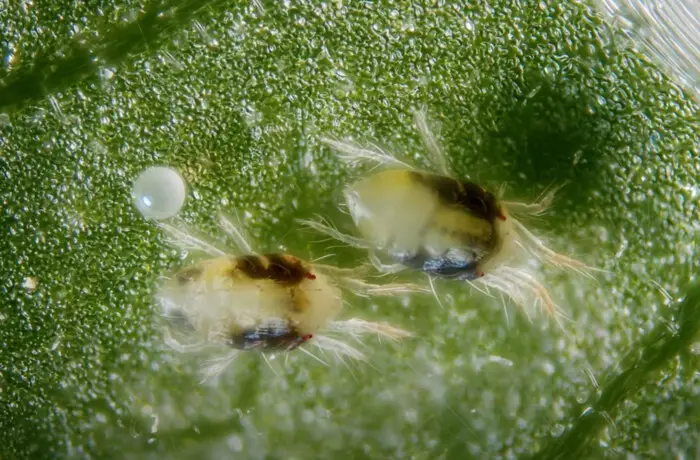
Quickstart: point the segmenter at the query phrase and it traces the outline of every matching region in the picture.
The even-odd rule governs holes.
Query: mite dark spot
[[[310,274],[304,267],[300,260],[293,257],[280,254],[266,254],[263,256],[250,255],[239,258],[237,268],[251,279],[269,279],[284,285],[294,285],[298,284]]]
[[[466,280],[470,281],[482,276],[477,270],[477,266],[479,261],[476,254],[472,253],[465,254],[461,257],[437,256],[430,256],[420,251],[419,253],[399,259],[397,261],[411,268],[422,271],[430,275],[440,278],[462,280]]]
[[[266,278],[266,268],[260,256],[256,255],[246,255],[238,258],[236,268],[252,279],[257,279]]]
[[[502,212],[498,204],[495,196],[478,185],[469,181],[461,181],[445,176],[415,172],[411,172],[412,178],[417,182],[423,184],[437,193],[441,202],[446,205],[457,205],[463,207],[466,211],[475,216],[489,221],[493,221],[497,218],[502,218]]]
[[[183,285],[196,280],[202,275],[203,269],[197,266],[194,266],[183,269],[176,273],[175,278],[179,285]]]
[[[282,256],[278,254],[268,254],[267,256],[270,262],[268,269],[270,274],[268,277],[280,283],[290,285],[295,285],[299,283],[307,277],[308,272],[299,260],[295,258],[287,256]]]
[[[228,343],[233,348],[244,350],[269,351],[293,350],[311,338],[310,334],[301,336],[289,322],[281,319],[276,319],[264,322],[255,328],[247,329],[236,334],[230,335]]]

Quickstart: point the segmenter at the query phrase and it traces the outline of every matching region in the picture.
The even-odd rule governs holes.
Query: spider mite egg
[[[132,195],[135,206],[144,217],[150,219],[165,219],[175,216],[183,206],[186,195],[185,182],[178,172],[171,168],[160,166],[146,168],[133,183]]]

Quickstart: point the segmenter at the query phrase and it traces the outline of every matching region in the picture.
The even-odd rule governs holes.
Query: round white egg
[[[154,219],[165,219],[175,216],[183,206],[186,195],[186,187],[182,176],[172,168],[160,166],[154,166],[143,171],[134,182],[132,193],[135,206],[145,218]]]

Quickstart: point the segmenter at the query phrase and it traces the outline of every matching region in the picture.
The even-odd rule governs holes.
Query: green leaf
[[[634,396],[643,388],[659,369],[667,367],[669,362],[690,348],[693,341],[697,338],[700,327],[700,283],[695,282],[675,313],[677,324],[661,322],[641,340],[623,360],[627,362],[626,367],[604,384],[599,398],[591,403],[576,420],[568,432],[554,441],[535,457],[550,459],[580,458],[601,431],[609,422],[612,416],[626,400]]]
[[[196,2],[9,3],[0,12],[0,44],[5,53],[0,73],[0,189],[3,235],[0,252],[0,458],[218,457],[273,458],[461,458],[530,455],[563,441],[563,452],[586,452],[594,457],[626,455],[693,456],[698,438],[698,366],[683,333],[687,320],[665,320],[698,268],[698,106],[651,63],[623,44],[588,5],[571,2],[453,4],[449,2]],[[156,226],[144,220],[131,204],[130,185],[144,168],[159,163],[177,168],[188,181],[188,199],[180,217],[218,239],[215,215],[220,209],[246,212],[249,230],[261,249],[289,251],[307,259],[333,254],[329,262],[352,267],[367,256],[300,230],[293,221],[319,213],[350,229],[349,218],[337,210],[338,192],[353,175],[318,139],[326,134],[374,141],[421,161],[422,147],[411,121],[411,109],[424,105],[441,127],[439,139],[460,174],[496,189],[504,184],[507,199],[533,200],[548,187],[565,183],[550,214],[526,223],[554,248],[609,271],[594,282],[552,269],[542,270],[548,288],[573,320],[566,333],[539,314],[532,320],[508,303],[508,322],[500,301],[454,283],[439,283],[444,310],[431,298],[379,301],[351,298],[344,315],[391,322],[414,331],[419,338],[399,344],[365,342],[370,364],[346,365],[331,358],[328,367],[300,353],[265,364],[258,355],[244,356],[217,381],[200,385],[195,362],[164,347],[152,295],[158,278],[183,264]],[[581,441],[568,441],[598,384],[613,412]],[[622,375],[639,361],[644,369],[610,401],[605,375]],[[648,348],[656,336],[661,348]]]

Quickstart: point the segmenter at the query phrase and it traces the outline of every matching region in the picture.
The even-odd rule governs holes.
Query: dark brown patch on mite
[[[179,285],[183,285],[196,280],[200,277],[203,271],[202,267],[194,266],[183,269],[176,273],[175,278]]]
[[[280,254],[266,254],[262,256],[251,255],[240,257],[238,260],[237,268],[247,276],[252,279],[269,279],[281,284],[290,285],[294,285],[298,284],[307,277],[308,272],[299,260],[291,256]]]
[[[260,256],[256,255],[248,255],[237,258],[236,268],[246,275],[248,277],[252,279],[257,279],[266,278],[266,266]]]
[[[415,181],[424,185],[437,193],[441,202],[446,205],[457,205],[464,208],[468,212],[476,217],[491,221],[503,216],[495,196],[478,185],[469,181],[460,181],[449,177],[432,174],[421,173],[414,171],[410,172],[411,176]]]

